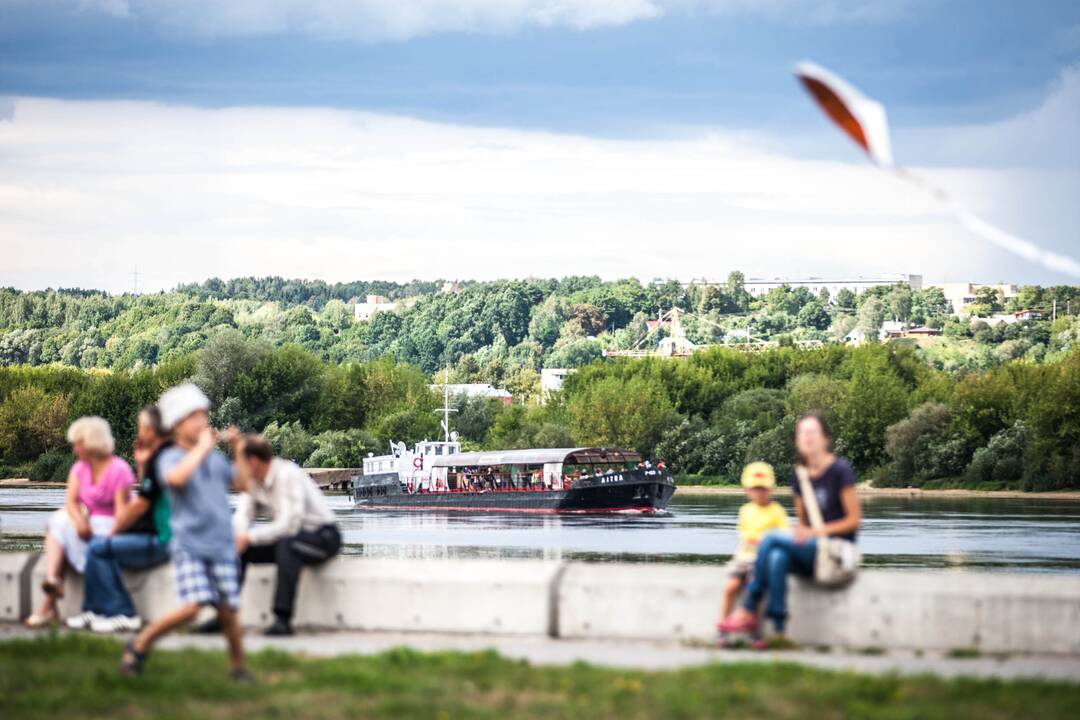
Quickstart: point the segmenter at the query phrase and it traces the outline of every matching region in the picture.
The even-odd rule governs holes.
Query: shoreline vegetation
[[[958,488],[911,488],[891,487],[877,488],[861,482],[857,487],[859,495],[865,497],[945,498],[1034,499],[1071,501],[1080,501],[1080,491],[1043,491],[989,490]],[[739,485],[725,484],[707,484],[703,485],[678,485],[675,496],[742,496],[745,491]],[[790,487],[778,487],[773,492],[779,496],[791,496]]]
[[[383,454],[389,445],[439,437],[440,383],[489,385],[511,394],[512,403],[460,390],[452,396],[454,426],[467,450],[597,446],[632,448],[680,476],[736,478],[747,461],[769,461],[782,478],[791,472],[793,423],[805,411],[820,411],[832,427],[838,452],[877,487],[1033,491],[1080,491],[1080,316],[1053,314],[1053,306],[1080,306],[1080,287],[1023,288],[1006,322],[1004,298],[988,296],[967,311],[977,317],[953,317],[939,290],[913,291],[905,285],[872,287],[858,296],[815,297],[805,288],[781,287],[754,298],[737,272],[725,283],[705,286],[573,278],[436,285],[352,284],[332,286],[270,278],[214,281],[157,294],[114,296],[83,290],[24,292],[0,288],[0,476],[63,481],[72,462],[63,431],[77,416],[100,415],[110,423],[121,454],[131,448],[136,413],[168,387],[190,379],[212,399],[213,423],[266,434],[277,454],[307,467],[358,467],[367,453]],[[682,328],[697,350],[683,357],[617,356],[676,337],[657,313],[680,308]],[[927,339],[950,345],[954,356],[903,337],[889,339],[878,332],[887,316],[895,322],[940,323],[942,336]],[[560,389],[543,391],[542,370],[571,369]],[[748,322],[771,346],[736,343]],[[354,305],[353,298],[382,293],[391,302]],[[865,342],[844,342],[853,326]]]
[[[648,671],[607,668],[581,662],[568,666],[535,665],[501,656],[495,652],[420,652],[401,647],[372,656],[308,657],[268,649],[248,656],[256,682],[248,687],[228,682],[224,653],[198,650],[158,651],[150,659],[145,676],[135,679],[121,678],[115,669],[121,646],[116,640],[72,635],[0,642],[0,715],[9,720],[50,716],[70,718],[316,717],[328,720],[347,717],[396,718],[587,718],[806,717],[808,712],[820,718],[987,718],[1010,717],[1074,718],[1080,699],[1080,685],[1036,680],[990,680],[863,674],[816,669],[791,662],[761,662],[748,655],[746,662],[711,664],[678,670]]]

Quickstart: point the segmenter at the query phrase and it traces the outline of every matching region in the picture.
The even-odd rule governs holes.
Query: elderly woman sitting
[[[113,528],[116,506],[124,503],[134,483],[134,476],[130,467],[123,459],[113,455],[115,445],[108,422],[99,417],[82,417],[73,422],[66,434],[77,460],[68,473],[65,505],[50,516],[45,533],[45,578],[41,586],[46,596],[39,609],[26,620],[28,627],[44,626],[58,619],[57,599],[63,595],[63,575],[65,563],[81,574],[86,566],[89,539],[109,534]]]

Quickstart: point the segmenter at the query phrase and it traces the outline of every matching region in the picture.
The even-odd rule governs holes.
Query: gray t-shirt
[[[183,488],[175,488],[167,485],[170,502],[170,525],[172,530],[174,547],[190,555],[209,561],[228,562],[236,558],[228,493],[233,477],[233,468],[226,456],[214,449],[205,457]],[[187,451],[173,445],[161,452],[157,460],[158,477],[162,478],[181,461]]]

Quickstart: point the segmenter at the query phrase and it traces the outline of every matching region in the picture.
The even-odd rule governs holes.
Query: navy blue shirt
[[[837,521],[846,517],[846,512],[843,506],[841,495],[843,488],[856,485],[856,475],[847,460],[838,457],[818,478],[811,477],[811,484],[825,523]],[[797,477],[793,470],[791,480],[793,494],[797,497],[801,496],[801,488]],[[835,536],[854,541],[856,538],[856,532]]]

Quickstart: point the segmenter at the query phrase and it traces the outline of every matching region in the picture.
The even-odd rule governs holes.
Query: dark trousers
[[[240,581],[242,585],[248,564],[253,563],[265,564],[274,563],[277,567],[277,574],[273,605],[273,612],[279,618],[287,622],[291,621],[294,610],[296,592],[301,570],[304,565],[317,565],[336,555],[341,548],[341,534],[335,525],[329,524],[310,532],[302,531],[296,535],[283,538],[272,544],[249,546],[241,556]]]

